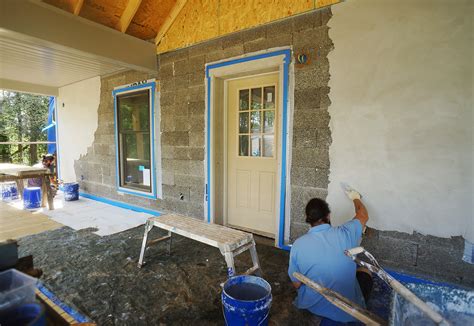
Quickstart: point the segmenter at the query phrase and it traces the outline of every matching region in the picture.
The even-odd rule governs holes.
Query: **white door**
[[[227,147],[227,225],[239,228],[274,238],[276,231],[277,165],[278,131],[278,84],[279,80],[278,73],[236,80],[228,82]]]

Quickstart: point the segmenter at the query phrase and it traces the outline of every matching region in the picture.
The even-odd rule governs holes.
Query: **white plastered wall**
[[[100,92],[101,84],[100,77],[96,77],[59,88],[59,94],[57,102],[57,108],[59,155],[59,164],[60,178],[66,182],[72,182],[78,180],[74,168],[74,162],[87,153],[87,148],[93,144],[94,138],[94,134],[98,125],[98,109],[100,101]]]
[[[336,48],[329,55],[331,79],[329,85],[331,89],[330,124],[333,142],[330,148],[331,169],[328,200],[333,210],[332,219],[337,225],[353,216],[353,206],[341,191],[340,182],[347,182],[362,192],[370,214],[370,226],[380,230],[413,231],[443,237],[462,235],[474,242],[473,219],[473,65],[473,1],[467,0],[401,0],[356,0],[333,6],[333,16],[329,23],[330,34]]]

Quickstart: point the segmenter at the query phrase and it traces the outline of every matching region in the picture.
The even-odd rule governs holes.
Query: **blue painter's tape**
[[[207,220],[209,224],[211,221],[211,206],[210,175],[211,164],[210,155],[211,149],[210,151],[211,129],[211,114],[210,109],[211,87],[211,78],[208,76],[207,79],[207,101],[208,105],[207,120],[207,171],[206,188],[207,210]]]
[[[141,165],[138,167],[139,171],[144,171],[145,170],[145,166]]]
[[[155,109],[156,83],[154,82],[148,82],[150,83],[141,84],[123,88],[114,90],[112,93],[114,98],[114,127],[115,131],[114,133],[115,137],[116,175],[116,189],[120,192],[150,199],[157,199],[157,195],[155,159],[155,117],[154,113]],[[152,189],[152,193],[149,194],[121,187],[120,184],[119,167],[118,134],[117,111],[117,95],[121,93],[133,90],[145,89],[150,87],[151,105],[150,111],[151,127],[150,133],[151,141],[151,167]]]
[[[62,309],[69,315],[78,323],[83,323],[90,322],[90,320],[77,311],[71,307],[65,304],[43,285],[40,283],[38,283],[37,288],[40,292],[44,295],[56,305],[60,307]]]
[[[126,209],[129,209],[133,211],[146,213],[154,216],[158,216],[163,215],[158,211],[152,210],[144,208],[113,200],[101,197],[86,193],[80,192],[80,196],[90,199],[94,200],[114,206]]]

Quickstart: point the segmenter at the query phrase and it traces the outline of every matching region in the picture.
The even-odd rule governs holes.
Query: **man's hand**
[[[345,192],[348,197],[353,201],[357,199],[360,200],[361,198],[361,197],[360,193],[353,189],[349,189],[351,190],[346,190]]]

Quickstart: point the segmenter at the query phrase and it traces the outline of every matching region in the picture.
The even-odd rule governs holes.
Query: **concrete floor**
[[[166,247],[163,243],[153,247],[147,252],[147,265],[141,269],[136,267],[144,227],[138,227],[124,232],[103,237],[94,234],[92,229],[76,231],[67,227],[22,238],[19,242],[21,255],[33,254],[36,267],[40,267],[45,271],[41,281],[62,300],[68,304],[75,307],[100,325],[154,325],[165,324],[223,325],[220,283],[226,280],[226,266],[223,258],[217,249],[179,236],[174,237],[171,257],[166,254]],[[273,301],[270,320],[270,325],[310,325],[309,314],[296,310],[291,303],[296,294],[289,281],[287,274],[288,252],[270,246],[259,244],[257,248],[265,278],[272,286]],[[377,299],[370,305],[377,312],[387,318],[390,292],[383,285],[374,287]],[[251,264],[249,255],[244,253],[236,259],[236,270],[244,271]],[[159,231],[153,229],[151,236],[157,236]]]

